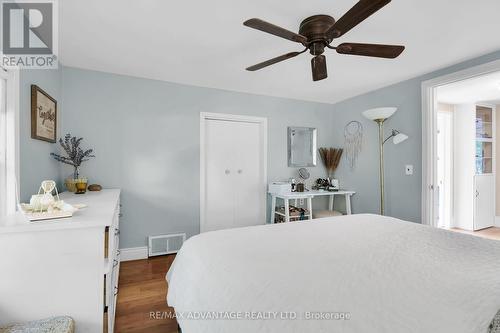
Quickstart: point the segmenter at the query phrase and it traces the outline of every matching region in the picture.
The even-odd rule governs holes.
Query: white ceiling
[[[470,79],[457,82],[439,87],[437,97],[438,101],[442,103],[453,104],[458,104],[482,102],[488,102],[494,104],[500,104],[500,72],[494,73]]]
[[[461,0],[394,0],[387,6],[337,41],[397,44],[404,44],[407,48],[401,57],[395,60],[339,55],[332,50],[327,51],[329,78],[318,82],[311,81],[310,57],[306,54],[251,74],[243,69],[248,66],[288,52],[302,50],[301,45],[243,26],[242,22],[249,18],[258,17],[296,32],[302,19],[315,14],[329,14],[337,18],[352,6],[357,0],[308,0],[300,1],[272,0],[184,0],[178,1],[156,0],[134,1],[112,0],[61,0],[60,20],[61,61],[64,65],[206,87],[306,100],[332,103],[500,49],[500,0],[467,1]]]

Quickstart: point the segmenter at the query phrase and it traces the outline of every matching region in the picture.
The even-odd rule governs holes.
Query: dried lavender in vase
[[[75,184],[79,183],[84,182],[86,187],[87,179],[80,180],[79,169],[82,163],[89,160],[90,158],[95,157],[92,153],[93,153],[93,149],[83,150],[80,146],[83,138],[72,137],[71,134],[67,133],[64,138],[60,138],[59,142],[61,146],[64,150],[67,156],[63,156],[58,154],[53,153],[49,154],[56,160],[60,162],[65,164],[70,165],[74,168],[73,176],[73,180],[67,180],[66,183],[68,190],[73,191],[77,191],[71,184]]]

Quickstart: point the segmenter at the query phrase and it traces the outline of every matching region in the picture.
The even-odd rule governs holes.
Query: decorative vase
[[[66,189],[70,192],[76,192],[76,179],[69,178],[65,180],[65,185]]]
[[[86,178],[81,178],[75,179],[69,178],[65,180],[65,185],[68,191],[79,194],[82,194],[86,192],[88,181]]]
[[[88,180],[84,178],[79,178],[81,179],[77,179],[76,184],[76,190],[75,194],[82,194],[86,193],[87,186],[88,182]]]

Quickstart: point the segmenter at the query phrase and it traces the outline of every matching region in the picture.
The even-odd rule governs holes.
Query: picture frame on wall
[[[31,137],[34,139],[55,143],[57,134],[57,101],[39,87],[36,85],[31,85]]]

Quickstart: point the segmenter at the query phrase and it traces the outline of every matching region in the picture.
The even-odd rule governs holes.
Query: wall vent
[[[148,236],[148,257],[170,254],[176,253],[179,251],[186,239],[186,233],[181,233],[179,234],[160,235],[154,236]]]

